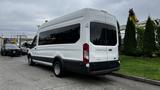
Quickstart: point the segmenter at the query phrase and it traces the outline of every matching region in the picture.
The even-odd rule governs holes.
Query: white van
[[[86,8],[62,17],[53,20],[45,23],[40,26],[37,34],[33,41],[32,45],[30,46],[33,47],[29,50],[28,59],[28,63],[29,65],[33,65],[35,63],[39,63],[53,66],[53,69],[54,73],[57,77],[61,77],[64,73],[64,71],[68,70],[69,71],[87,74],[105,74],[113,71],[118,70],[120,65],[119,58],[118,45],[119,47],[118,38],[118,31],[117,20],[114,16],[110,14],[105,11]]]

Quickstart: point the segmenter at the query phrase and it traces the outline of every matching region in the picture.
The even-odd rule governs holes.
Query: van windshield
[[[91,42],[95,45],[100,45],[109,46],[113,46],[117,44],[117,40],[116,27],[114,26],[102,23],[95,22],[91,22],[90,25],[90,38]]]

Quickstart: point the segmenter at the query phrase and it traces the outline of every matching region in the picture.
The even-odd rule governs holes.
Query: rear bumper
[[[100,62],[96,62],[90,63],[89,72],[91,74],[104,74],[109,73],[113,71],[116,71],[120,69],[120,65],[119,60],[115,60],[117,61],[110,61]]]
[[[6,51],[6,55],[14,56],[18,56],[21,55],[21,51],[19,50],[8,50],[10,51]]]
[[[85,64],[81,61],[75,61],[65,60],[64,63],[66,69],[70,71],[79,73],[84,74],[105,74],[109,73],[113,71],[116,71],[120,69],[120,65],[119,60],[111,61],[96,62],[93,62],[89,63],[89,67],[85,66],[87,65]]]
[[[96,75],[101,75],[113,72],[113,71],[117,71],[121,68],[120,67],[117,67],[113,68],[104,70],[94,71],[90,71],[89,74]]]

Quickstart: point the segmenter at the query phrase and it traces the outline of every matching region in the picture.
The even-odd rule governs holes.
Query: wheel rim
[[[54,71],[56,75],[59,75],[60,73],[60,67],[59,63],[56,63],[54,67]]]

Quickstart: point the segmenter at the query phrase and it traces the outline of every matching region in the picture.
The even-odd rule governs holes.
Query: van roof
[[[61,17],[54,19],[50,21],[46,22],[39,27],[39,29],[40,29],[53,25],[63,22],[78,18],[83,17],[84,17],[90,13],[88,12],[101,13],[105,13],[105,14],[115,18],[114,16],[110,14],[106,11],[102,10],[98,10],[89,8],[86,8],[79,10],[75,12],[71,13],[67,15],[65,15]]]

